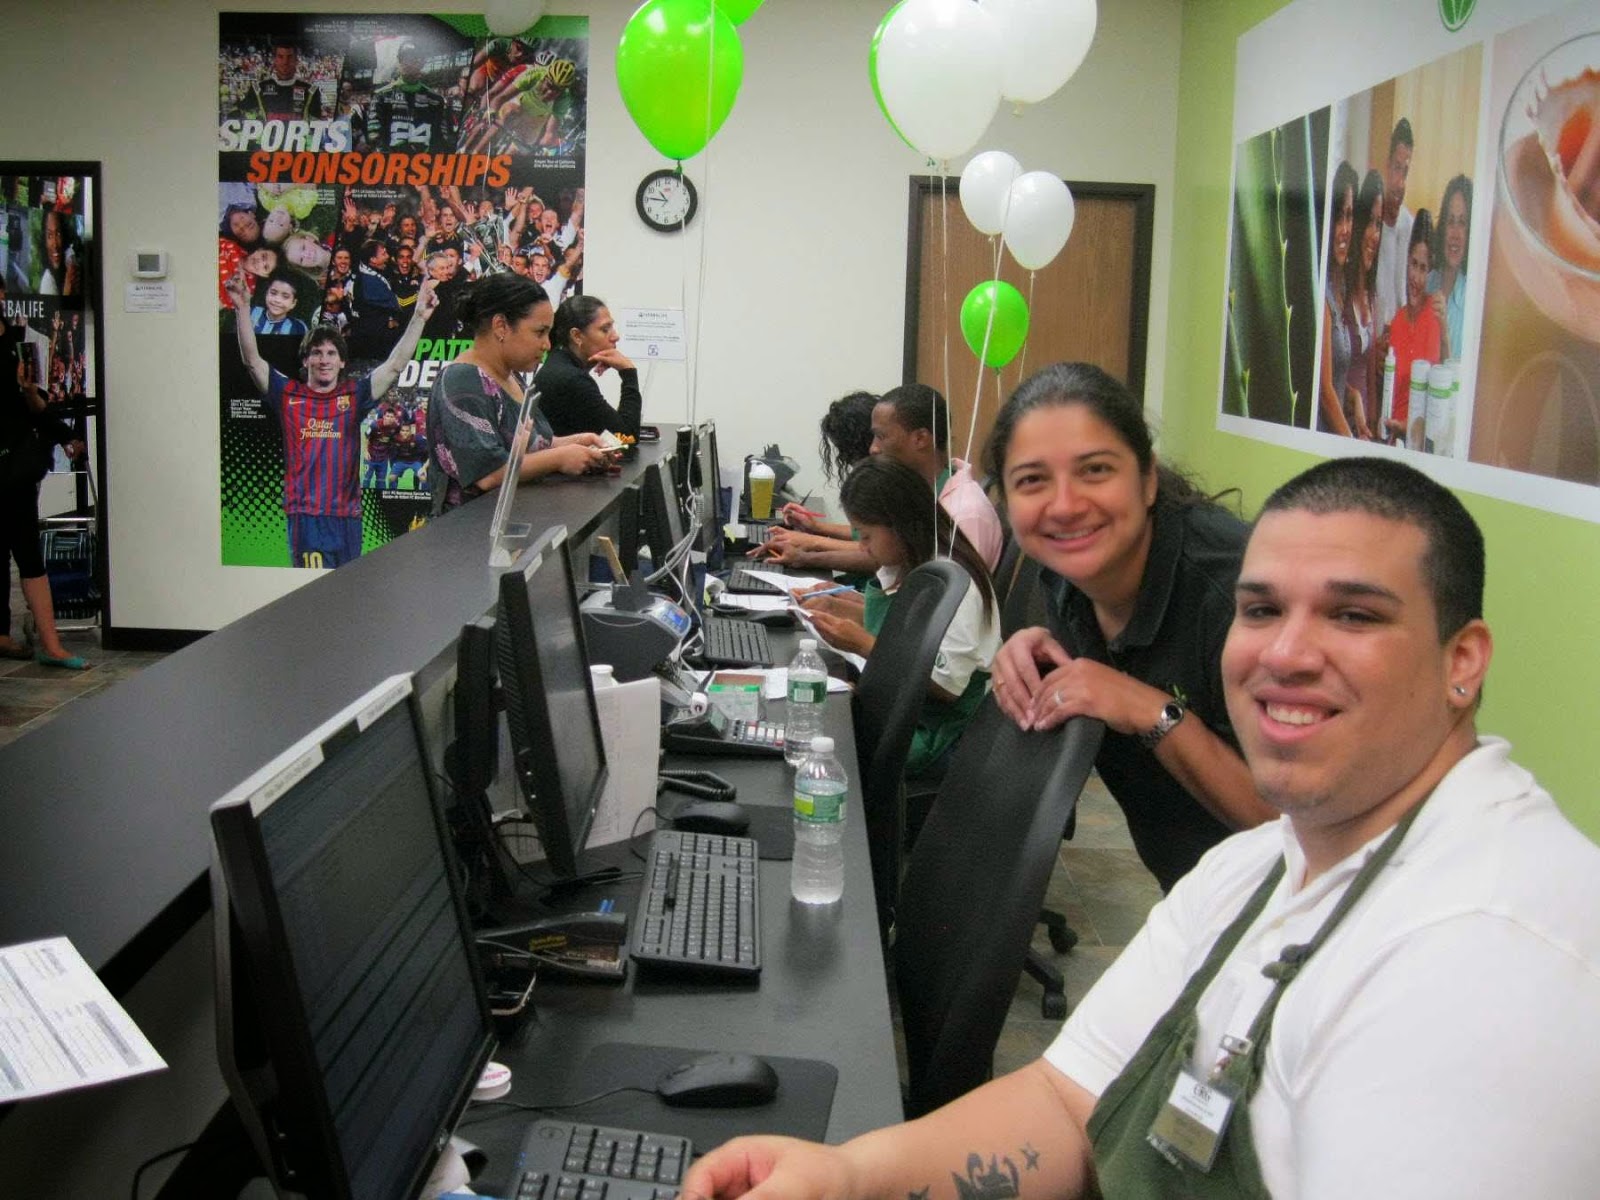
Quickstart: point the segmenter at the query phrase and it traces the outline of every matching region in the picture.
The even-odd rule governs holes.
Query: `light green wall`
[[[1495,635],[1496,649],[1479,728],[1511,739],[1519,761],[1531,768],[1579,827],[1600,841],[1600,728],[1596,728],[1596,692],[1600,690],[1600,633],[1596,600],[1600,595],[1600,526],[1463,492],[1463,499],[1485,532],[1488,557],[1487,617]],[[1281,0],[1186,0],[1183,24],[1176,185],[1163,441],[1166,453],[1201,473],[1210,486],[1241,486],[1250,512],[1277,483],[1317,460],[1304,454],[1218,431],[1215,426],[1220,363],[1220,318],[1225,265],[1235,48],[1238,36],[1285,5]]]

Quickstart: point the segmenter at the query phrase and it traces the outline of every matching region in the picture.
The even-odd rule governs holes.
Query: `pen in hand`
[[[795,593],[799,602],[802,606],[809,600],[825,596],[855,591],[856,589],[848,585],[840,585],[804,593]]]

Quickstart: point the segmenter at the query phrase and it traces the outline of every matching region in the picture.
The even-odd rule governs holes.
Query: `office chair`
[[[1003,544],[1001,555],[992,573],[992,580],[997,602],[1003,607],[1013,585],[1026,562],[1022,554],[1020,544],[1014,536],[1008,533]]]
[[[966,571],[952,560],[935,560],[910,571],[901,582],[852,699],[852,714],[881,933],[887,945],[898,889],[906,824],[902,777],[938,648],[970,582]]]
[[[1007,579],[1008,587],[1001,608],[1002,636],[1007,638],[1022,628],[1047,624],[1044,592],[1041,585],[1041,567],[1037,562],[1022,556],[1018,545],[1015,560]],[[1041,1012],[1046,1019],[1062,1019],[1066,1014],[1064,980],[1059,970],[1030,944],[1022,966],[1042,987]],[[1059,954],[1066,954],[1076,945],[1079,936],[1070,927],[1062,914],[1047,908],[1040,908],[1037,921],[1045,925],[1052,949]],[[1075,807],[1069,812],[1060,837],[1066,841],[1072,837],[1075,826]],[[1005,553],[1010,553],[1016,542],[1014,538],[1008,541]],[[1000,569],[1006,568],[1004,554]]]
[[[992,1059],[1055,861],[1063,826],[1094,763],[1104,728],[1100,721],[1080,717],[1046,733],[1022,732],[990,697],[983,703],[962,740],[908,862],[900,894],[894,968],[909,1069],[907,1118],[921,1115],[982,1084],[992,1074]]]

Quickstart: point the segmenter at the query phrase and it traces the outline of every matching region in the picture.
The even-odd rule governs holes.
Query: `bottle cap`
[[[814,651],[818,648],[816,639],[807,637],[808,638],[801,638],[799,642],[799,649],[802,651]]]
[[[615,683],[614,668],[612,664],[592,664],[589,669],[594,686],[607,686]]]
[[[834,738],[818,734],[811,739],[810,748],[813,753],[823,754],[832,753],[834,749]]]
[[[472,1094],[472,1100],[479,1102],[497,1099],[508,1094],[512,1084],[512,1072],[506,1065],[491,1061],[486,1065]]]

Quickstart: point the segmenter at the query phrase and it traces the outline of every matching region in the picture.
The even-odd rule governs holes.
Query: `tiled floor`
[[[78,672],[0,657],[0,746],[10,742],[58,716],[68,704],[135,673],[165,656],[161,653],[101,650],[98,629],[76,631],[64,629],[60,635],[68,651],[87,660],[90,669]],[[13,574],[10,604],[12,636],[20,641],[24,632],[26,608]]]

